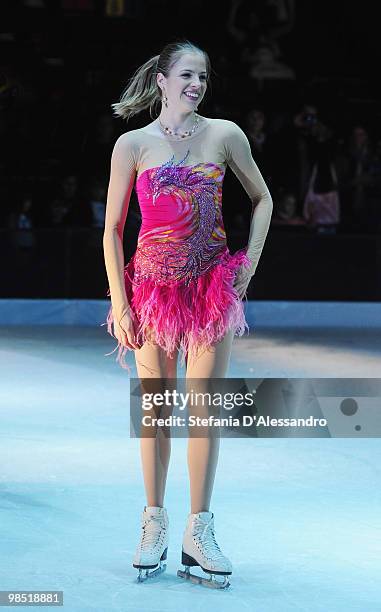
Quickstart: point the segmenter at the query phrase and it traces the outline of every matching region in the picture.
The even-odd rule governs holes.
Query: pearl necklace
[[[164,134],[172,136],[177,136],[181,138],[185,138],[188,137],[194,133],[198,126],[199,122],[199,117],[200,116],[196,115],[196,119],[194,124],[191,130],[188,130],[181,134],[175,132],[170,128],[166,126],[164,126],[159,117],[158,119],[160,126]]]

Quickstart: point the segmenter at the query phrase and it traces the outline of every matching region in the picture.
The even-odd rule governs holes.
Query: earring
[[[163,97],[162,99],[164,104],[167,109],[168,107],[168,100],[164,90],[163,91]]]

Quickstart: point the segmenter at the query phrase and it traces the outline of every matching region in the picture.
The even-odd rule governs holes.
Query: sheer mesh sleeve
[[[119,137],[114,146],[111,161],[111,168],[108,189],[103,243],[105,263],[109,284],[113,313],[119,322],[123,316],[129,309],[124,280],[124,267],[123,234],[131,195],[136,175],[136,148],[130,133],[125,133]]]
[[[265,182],[252,156],[251,151],[250,144],[247,137],[243,131],[238,125],[231,121],[225,120],[224,152],[227,163],[239,180],[253,203],[253,208],[252,219],[248,244],[247,249],[247,254],[252,263],[250,274],[254,274],[260,258],[266,238],[270,224],[273,207],[272,198]]]

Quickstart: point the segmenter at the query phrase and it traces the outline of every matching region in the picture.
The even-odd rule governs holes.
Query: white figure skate
[[[142,582],[149,578],[156,576],[165,571],[166,567],[167,551],[169,539],[168,530],[169,523],[166,509],[161,507],[149,506],[144,508],[142,515],[142,530],[141,539],[136,551],[132,566],[139,569],[138,582]],[[148,570],[155,570],[150,572]]]
[[[214,517],[213,513],[204,511],[196,514],[189,514],[186,528],[184,533],[182,551],[182,563],[185,567],[185,571],[178,570],[177,575],[194,583],[201,584],[213,588],[223,589],[230,586],[227,576],[232,573],[232,565],[228,558],[223,555],[215,539],[214,524]],[[210,574],[209,579],[190,573],[190,567],[199,565],[205,573]],[[216,580],[215,576],[223,576],[223,580]]]

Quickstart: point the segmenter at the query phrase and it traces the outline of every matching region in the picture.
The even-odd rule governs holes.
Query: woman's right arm
[[[103,244],[105,264],[109,284],[114,321],[120,322],[125,314],[130,314],[130,306],[127,299],[124,278],[123,232],[128,211],[130,198],[136,176],[136,160],[135,149],[131,134],[127,132],[119,137],[114,146],[111,159],[110,178],[108,187]]]

